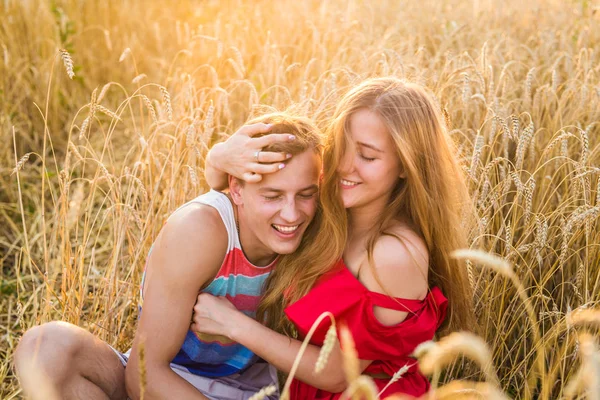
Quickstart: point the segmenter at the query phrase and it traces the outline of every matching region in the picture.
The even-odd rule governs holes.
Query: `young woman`
[[[192,329],[225,336],[244,345],[285,373],[289,373],[304,336],[321,312],[333,312],[337,322],[346,324],[353,335],[362,373],[371,375],[380,389],[385,387],[393,374],[402,368],[408,369],[400,380],[390,385],[382,394],[403,393],[419,396],[428,391],[429,383],[420,373],[411,353],[419,343],[433,339],[434,333],[473,328],[471,296],[464,264],[450,257],[451,250],[467,246],[466,227],[461,218],[470,210],[470,199],[439,109],[429,94],[420,86],[394,78],[369,79],[349,91],[340,102],[330,125],[324,159],[324,172],[320,195],[322,214],[319,230],[313,236],[306,235],[298,251],[281,259],[278,268],[269,278],[259,312],[266,322],[264,326],[238,312],[224,299],[202,294],[198,297]],[[286,154],[262,153],[249,136],[235,136],[211,151],[207,163],[207,179],[217,188],[224,188],[227,173],[257,180],[265,173],[280,167],[278,163]],[[313,370],[329,324],[321,323],[302,359],[291,389],[291,399],[337,399],[346,387],[339,346],[335,347],[323,372],[315,374]],[[286,201],[276,196],[264,197],[265,202]]]

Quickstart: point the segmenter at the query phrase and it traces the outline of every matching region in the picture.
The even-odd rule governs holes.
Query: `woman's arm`
[[[210,187],[217,190],[225,190],[228,186],[228,174],[250,183],[260,182],[262,175],[278,171],[282,162],[290,157],[284,153],[262,151],[262,149],[274,143],[284,141],[293,140],[294,136],[289,134],[270,134],[256,138],[254,136],[269,132],[273,125],[259,123],[244,126],[226,140],[213,146],[207,155],[205,163],[205,178]]]
[[[206,181],[211,188],[221,191],[228,187],[228,173],[223,170],[219,166],[219,160],[224,158],[223,152],[221,150],[225,143],[217,143],[209,151],[205,160],[205,177]]]
[[[194,323],[191,329],[208,333],[224,335],[246,347],[281,371],[289,373],[291,369],[302,344],[301,341],[289,338],[270,329],[235,309],[226,299],[205,294],[201,294],[194,308]],[[329,355],[325,368],[317,375],[314,370],[321,348],[317,346],[308,344],[295,375],[296,378],[316,388],[335,393],[346,390],[347,384],[342,365],[342,351],[337,341]],[[372,361],[368,360],[360,360],[360,367],[362,373]]]

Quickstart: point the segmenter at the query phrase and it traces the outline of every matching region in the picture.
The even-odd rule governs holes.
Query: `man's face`
[[[259,250],[280,254],[288,254],[294,252],[299,246],[302,236],[313,218],[317,209],[319,176],[321,168],[321,158],[312,150],[308,150],[292,157],[284,168],[275,173],[263,175],[262,181],[258,183],[245,183],[239,190],[241,200],[235,201],[239,204],[240,217],[256,239],[256,246],[264,247]]]

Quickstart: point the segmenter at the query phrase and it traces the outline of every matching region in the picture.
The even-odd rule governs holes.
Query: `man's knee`
[[[66,374],[73,365],[73,360],[76,356],[81,346],[80,336],[78,331],[80,328],[68,323],[58,321],[54,321],[29,329],[22,337],[17,347],[15,354],[15,365],[17,372],[20,377],[34,369],[45,374],[54,381],[59,380]]]

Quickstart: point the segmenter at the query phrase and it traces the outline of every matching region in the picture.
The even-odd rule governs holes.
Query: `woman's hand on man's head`
[[[267,133],[272,129],[272,124],[257,123],[243,126],[225,141],[217,144],[209,151],[206,161],[207,167],[215,169],[250,183],[255,183],[262,180],[262,175],[275,172],[283,168],[283,162],[292,156],[285,153],[261,151],[266,147],[275,143],[293,140],[293,135],[283,133],[269,134],[258,137],[253,136]]]

